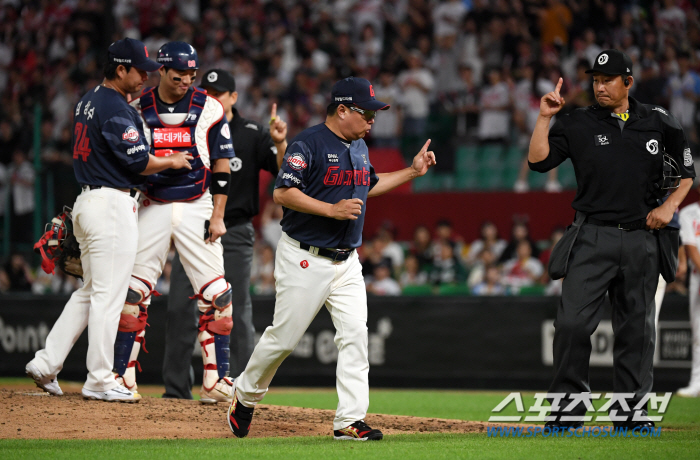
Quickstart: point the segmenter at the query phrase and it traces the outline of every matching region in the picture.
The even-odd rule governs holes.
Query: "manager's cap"
[[[108,49],[108,61],[118,64],[129,65],[141,70],[152,72],[160,69],[161,65],[149,58],[147,49],[144,43],[138,40],[128,38],[124,38],[111,44]]]
[[[349,77],[338,81],[333,85],[331,93],[331,103],[348,105],[352,104],[362,109],[377,111],[389,109],[390,105],[384,102],[379,101],[375,97],[373,88],[369,81],[363,78],[353,77]]]
[[[210,88],[216,91],[223,92],[232,92],[236,91],[236,86],[234,77],[227,71],[220,69],[212,69],[205,73],[202,79],[200,86],[203,88]]]
[[[632,75],[633,64],[629,56],[621,51],[614,49],[608,49],[601,52],[596,58],[593,67],[585,72],[588,73],[594,73],[596,72],[609,75]]]

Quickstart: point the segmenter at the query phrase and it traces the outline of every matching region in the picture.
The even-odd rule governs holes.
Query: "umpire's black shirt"
[[[559,117],[549,132],[550,153],[544,161],[529,164],[531,169],[540,172],[549,171],[570,157],[574,167],[577,181],[577,193],[572,205],[574,209],[601,220],[625,223],[645,218],[652,209],[656,207],[655,200],[650,199],[650,184],[661,179],[664,149],[679,164],[681,178],[694,178],[693,158],[682,128],[676,119],[667,111],[659,106],[643,104],[629,97],[629,118],[623,123],[611,115],[611,111],[596,104]]]
[[[259,170],[266,170],[276,176],[278,172],[277,160],[276,156],[277,150],[270,136],[269,129],[265,128],[259,123],[241,117],[237,110],[233,108],[233,118],[229,123],[232,135],[232,140],[237,157],[230,159],[231,183],[225,210],[225,216],[224,220],[227,226],[253,217],[259,213]]]

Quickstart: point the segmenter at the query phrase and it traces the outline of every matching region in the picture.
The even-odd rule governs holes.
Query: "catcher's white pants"
[[[335,430],[343,428],[358,420],[364,419],[369,405],[367,309],[367,300],[361,265],[356,251],[345,262],[334,262],[327,258],[314,255],[298,247],[298,243],[283,233],[277,248],[275,264],[276,300],[273,324],[267,328],[254,350],[245,370],[235,381],[239,399],[244,405],[252,407],[262,400],[276,371],[283,361],[293,350],[323,305],[329,310],[336,330],[335,343],[339,350],[336,373],[337,390],[339,401],[333,425]],[[309,265],[303,269],[303,261]]]
[[[696,387],[700,386],[700,291],[700,273],[693,269],[689,282],[689,298],[690,318],[692,334],[692,366],[690,382],[688,386]]]
[[[213,211],[213,203],[210,193],[206,192],[202,197],[190,202],[161,203],[144,197],[140,200],[138,227],[139,231],[138,251],[132,274],[149,282],[154,288],[166,262],[172,238],[185,271],[196,293],[200,290],[203,285],[224,274],[223,261],[223,247],[219,239],[213,243],[206,243],[204,239],[205,221],[210,219]]]
[[[89,342],[86,361],[88,373],[84,388],[93,391],[107,391],[117,386],[112,372],[114,356],[114,344],[136,254],[137,246],[137,201],[126,193],[115,189],[104,187],[100,189],[84,191],[77,198],[72,212],[74,233],[81,249],[81,260],[84,273],[84,286],[74,292],[46,339],[45,348],[37,352],[33,362],[45,376],[55,376],[60,371],[69,352],[87,325]]]

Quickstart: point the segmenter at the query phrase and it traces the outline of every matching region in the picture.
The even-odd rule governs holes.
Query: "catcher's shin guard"
[[[229,366],[229,337],[233,324],[231,316],[232,312],[231,302],[232,294],[231,286],[222,278],[217,278],[203,287],[198,294],[194,296],[208,307],[200,317],[198,339],[202,348],[204,371],[201,401],[206,402],[230,401],[232,396],[232,385],[228,378]]]
[[[136,384],[135,369],[137,365],[140,371],[140,365],[137,360],[141,347],[146,353],[145,342],[145,330],[148,315],[147,310],[151,295],[159,295],[151,287],[150,283],[132,275],[124,307],[121,316],[115,345],[114,360],[114,370],[117,380],[130,390],[136,391]]]

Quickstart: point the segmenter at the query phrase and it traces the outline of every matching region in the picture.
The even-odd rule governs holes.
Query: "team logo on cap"
[[[218,74],[215,72],[211,72],[207,77],[208,82],[212,83],[217,81],[218,77]]]
[[[196,62],[193,60],[188,60],[188,67],[196,67]]]
[[[651,155],[655,155],[657,154],[659,150],[658,142],[656,139],[652,139],[646,143],[646,148]]]
[[[138,130],[134,127],[132,126],[128,126],[122,135],[122,139],[127,141],[131,143],[135,143],[139,141],[140,138]]]
[[[305,157],[300,153],[294,153],[288,158],[287,162],[292,169],[296,171],[300,171],[304,169],[308,166],[305,160]]]
[[[599,56],[597,61],[599,65],[603,65],[607,63],[608,61],[608,55],[605,53]]]

